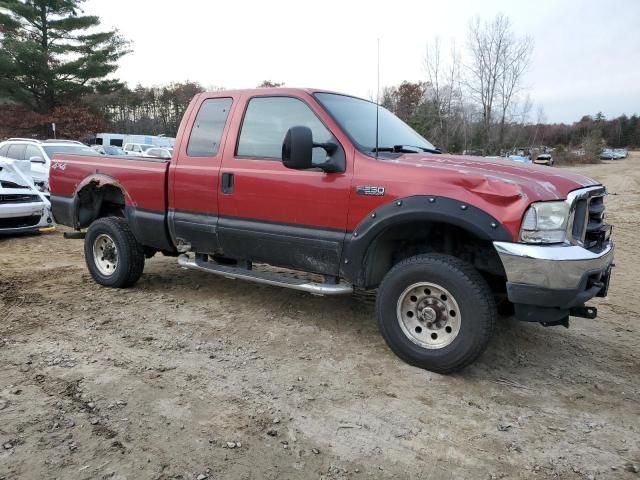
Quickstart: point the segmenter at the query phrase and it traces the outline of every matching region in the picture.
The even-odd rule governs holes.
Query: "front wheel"
[[[86,263],[89,271],[96,282],[102,285],[115,288],[125,288],[135,284],[142,274],[144,268],[145,256],[144,249],[136,240],[127,223],[123,218],[115,217],[105,217],[94,221],[88,229],[84,246]]]
[[[413,256],[395,265],[386,275],[379,289],[376,308],[379,328],[388,346],[402,359],[410,364],[439,373],[451,373],[462,369],[474,361],[485,349],[491,337],[497,313],[492,293],[483,277],[470,265],[455,257],[439,254]]]

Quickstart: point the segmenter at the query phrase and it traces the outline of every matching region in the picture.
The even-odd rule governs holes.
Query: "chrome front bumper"
[[[595,253],[576,245],[550,245],[544,246],[505,242],[494,242],[494,246],[502,262],[509,283],[528,285],[535,287],[552,290],[559,289],[579,289],[587,275],[606,271],[613,262],[614,252],[614,243],[610,240],[601,252]]]

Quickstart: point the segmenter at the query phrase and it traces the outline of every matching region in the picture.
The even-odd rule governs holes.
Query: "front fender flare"
[[[365,275],[366,267],[365,262],[368,249],[377,237],[389,228],[397,225],[424,222],[435,222],[453,225],[471,233],[482,240],[493,241],[513,241],[512,236],[505,226],[495,218],[484,211],[470,204],[446,197],[418,195],[409,197],[396,199],[371,211],[352,232],[346,235],[340,270],[341,277],[356,285],[364,286],[366,282]]]

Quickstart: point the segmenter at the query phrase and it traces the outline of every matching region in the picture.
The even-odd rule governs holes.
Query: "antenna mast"
[[[378,159],[379,135],[379,111],[380,77],[380,40],[378,37],[377,42],[377,83],[376,106],[376,122],[375,143],[376,153],[375,158]]]

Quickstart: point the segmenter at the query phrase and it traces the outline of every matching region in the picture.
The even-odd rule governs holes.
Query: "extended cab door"
[[[215,253],[219,248],[217,236],[219,173],[225,137],[228,129],[228,121],[234,101],[233,94],[222,97],[212,97],[208,94],[202,94],[194,100],[184,116],[179,130],[169,175],[169,227],[173,241],[180,248],[185,247],[200,253]]]
[[[353,150],[346,151],[344,146],[349,144],[332,121],[318,106],[310,95],[303,97],[284,94],[253,96],[245,95],[238,106],[225,150],[220,173],[218,237],[224,254],[234,258],[265,262],[289,268],[337,276],[346,229]],[[288,128],[301,125],[307,126],[312,130],[314,143],[334,142],[345,157],[345,171],[337,173],[326,173],[319,169],[303,170],[288,169],[282,164],[281,155],[282,143]],[[324,163],[327,154],[322,148],[315,148],[314,163]]]

